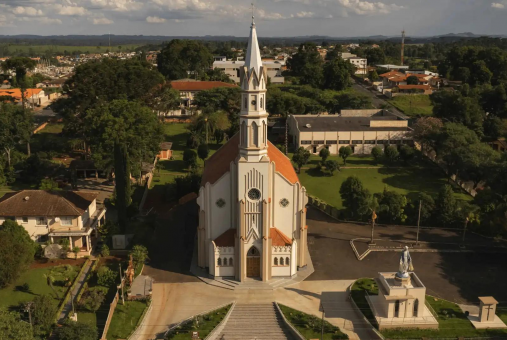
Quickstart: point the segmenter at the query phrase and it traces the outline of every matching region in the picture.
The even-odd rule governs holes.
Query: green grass
[[[324,328],[323,339],[321,336],[322,320],[316,317],[280,304],[279,306],[285,317],[299,332],[302,335],[307,339],[322,339],[326,340],[343,339],[348,339],[347,335],[341,332],[339,328],[324,320]]]
[[[65,282],[72,282],[81,268],[77,266],[58,266],[56,267],[40,268],[27,270],[23,275],[11,285],[0,290],[0,309],[7,309],[15,307],[22,303],[28,302],[33,300],[35,296],[42,295],[48,295],[54,298],[54,303],[56,307],[64,297],[64,293],[68,290],[65,286]],[[51,274],[55,280],[54,287],[61,299],[57,299],[54,293],[47,284],[44,274]],[[24,283],[28,285],[28,291],[24,291],[23,287]]]
[[[368,190],[372,193],[378,193],[383,191],[385,186],[391,190],[407,196],[409,198],[414,199],[419,192],[424,192],[436,197],[442,186],[448,183],[444,173],[437,167],[432,164],[425,162],[418,162],[414,161],[414,165],[403,167],[400,163],[397,168],[391,168],[380,165],[382,168],[362,169],[342,169],[331,177],[326,173],[317,170],[312,163],[309,169],[302,169],[299,175],[300,181],[306,188],[309,194],[317,197],[329,204],[339,209],[343,208],[342,200],[339,191],[341,184],[350,176],[357,176]],[[350,157],[347,163],[348,166],[368,166],[367,164],[374,161],[369,157],[361,158],[354,158]],[[459,187],[455,186],[456,198],[462,200],[469,200],[472,198],[462,191]],[[343,165],[342,160],[339,165]]]
[[[426,296],[426,302],[431,306],[438,316],[439,330],[407,329],[399,329],[385,330],[381,331],[382,335],[389,339],[410,339],[431,338],[435,339],[442,338],[503,336],[507,336],[507,330],[503,329],[493,330],[476,330],[457,304],[452,302],[430,296]],[[352,287],[351,295],[357,306],[369,320],[374,319],[371,311],[365,297],[365,290],[371,295],[379,292],[373,279],[361,279],[356,281]],[[497,310],[497,315],[505,322],[507,322],[507,311],[501,310]]]
[[[62,132],[63,130],[64,124],[54,123],[50,123],[46,125],[46,127],[37,133],[42,134],[46,133],[49,134],[58,134]]]
[[[221,322],[227,313],[231,306],[229,305],[213,311],[207,314],[198,317],[198,328],[196,321],[192,320],[185,322],[174,329],[168,333],[166,339],[169,340],[184,340],[191,339],[192,335],[192,332],[197,331],[200,339],[204,339]]]
[[[106,337],[110,340],[121,339],[126,339],[135,329],[143,313],[148,306],[147,302],[141,301],[126,301],[124,306],[120,303],[118,303],[116,308]]]
[[[96,314],[91,312],[82,311],[78,311],[78,321],[89,325],[95,327],[96,327],[97,323],[97,321]]]
[[[137,44],[131,44],[121,45],[122,49],[119,49],[119,46],[111,46],[111,48],[108,46],[77,46],[55,45],[41,45],[19,44],[0,44],[0,49],[7,47],[10,54],[17,54],[21,53],[28,54],[33,54],[33,56],[43,54],[49,51],[50,53],[55,54],[62,54],[66,51],[72,54],[77,52],[86,53],[106,53],[108,50],[112,52],[123,52],[134,51],[137,47],[142,46]]]
[[[404,95],[395,97],[391,100],[387,101],[391,104],[410,117],[431,116],[433,112],[433,107],[430,100],[429,95]]]

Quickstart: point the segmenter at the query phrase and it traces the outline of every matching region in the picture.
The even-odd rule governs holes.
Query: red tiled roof
[[[208,90],[221,87],[238,87],[234,84],[217,81],[174,81],[170,83],[173,88],[179,91],[199,91]]]
[[[292,245],[292,240],[276,228],[271,228],[270,231],[270,237],[272,240],[272,246],[287,246]]]
[[[0,216],[11,216],[15,217],[24,216],[82,216],[89,206],[97,197],[99,193],[91,192],[67,191],[58,191],[52,192],[41,190],[25,190],[15,193],[6,195],[0,199]]]
[[[205,162],[205,167],[203,173],[201,185],[205,185],[207,183],[213,184],[221,177],[230,170],[230,163],[236,159],[239,153],[239,133],[237,133],[213,155]],[[278,148],[268,141],[268,156],[271,162],[275,162],[275,170],[283,175],[292,185],[300,181],[291,162]]]
[[[235,246],[235,241],[236,229],[229,229],[214,240],[216,246],[221,247],[231,247]]]
[[[429,85],[398,85],[397,87],[401,90],[417,89],[426,90],[430,90],[431,88],[431,86]]]
[[[403,73],[396,71],[392,71],[379,75],[379,77],[388,77],[386,78],[393,77],[398,77],[403,75]]]

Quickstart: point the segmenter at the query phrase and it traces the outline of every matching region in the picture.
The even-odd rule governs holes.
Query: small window
[[[28,224],[28,217],[22,217],[22,223],[26,224],[27,222]]]
[[[348,144],[351,142],[348,140],[340,140],[339,143],[340,144],[344,145],[342,144]]]
[[[229,266],[233,266],[233,258],[229,258]]]
[[[59,223],[63,226],[72,226],[72,218],[70,217],[61,217],[60,220],[61,222]]]
[[[222,262],[221,258],[218,258],[217,263],[218,266],[222,266]]]
[[[226,266],[228,265],[228,261],[227,258],[224,258],[223,265]]]
[[[284,198],[280,200],[280,205],[285,208],[286,207],[290,204],[289,203],[288,199]]]
[[[260,102],[260,107],[263,108],[264,108],[264,99],[262,96]]]
[[[312,143],[314,144],[320,144],[318,145],[322,144],[325,144],[325,141],[323,140],[317,140]]]
[[[309,140],[304,140],[300,142],[302,143],[300,144],[305,145],[309,145],[313,143]]]
[[[290,257],[286,257],[286,262],[285,263],[288,267],[290,263],[289,258]]]
[[[278,259],[276,256],[274,259],[274,265],[277,266],[278,264]]]
[[[261,194],[259,190],[255,188],[252,188],[248,193],[248,198],[253,201],[257,201],[261,198]]]
[[[280,265],[283,266],[284,264],[284,259],[282,256],[280,259]]]
[[[36,221],[36,225],[41,226],[45,226],[46,224],[46,219],[43,217],[37,217]]]

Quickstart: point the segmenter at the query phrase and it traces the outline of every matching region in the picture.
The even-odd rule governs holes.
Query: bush
[[[109,248],[106,244],[103,244],[101,248],[101,254],[104,258],[105,257],[109,256],[110,253]]]
[[[89,290],[83,294],[83,295],[79,303],[82,307],[92,312],[96,312],[98,310],[105,299],[105,294],[103,291],[96,289],[92,290]]]
[[[116,273],[107,267],[104,266],[100,268],[99,269],[97,273],[97,282],[98,284],[106,287],[110,286],[114,284],[116,279],[117,273]]]

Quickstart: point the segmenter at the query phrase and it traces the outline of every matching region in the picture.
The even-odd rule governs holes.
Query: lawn
[[[391,100],[387,101],[394,106],[407,115],[411,117],[431,116],[433,112],[433,107],[430,99],[428,95],[404,95],[395,97]]]
[[[380,168],[348,169],[342,169],[331,176],[321,171],[317,170],[313,164],[308,164],[306,169],[303,168],[299,176],[301,182],[306,188],[309,194],[317,197],[329,204],[339,209],[343,208],[341,197],[339,193],[341,184],[350,176],[357,176],[371,193],[378,193],[383,191],[385,187],[408,197],[414,199],[419,192],[424,192],[436,197],[442,186],[448,183],[445,175],[439,168],[428,162],[418,162],[414,161],[414,165],[405,167],[400,164],[392,168],[379,164]],[[350,157],[346,166],[362,167],[371,166],[373,159],[369,157]],[[455,186],[456,197],[461,200],[469,200],[472,198],[462,191],[459,187]],[[340,165],[343,166],[343,162],[340,160]]]
[[[107,335],[107,339],[111,340],[122,339],[127,339],[130,334],[134,331],[148,305],[145,301],[126,301],[124,305],[118,303],[113,316]]]
[[[322,320],[316,317],[280,304],[279,305],[285,317],[299,332],[302,335],[307,339],[321,339],[325,340],[344,339],[348,339],[347,335],[341,332],[339,328],[324,320],[324,329],[323,338],[321,337],[322,327]]]
[[[507,330],[476,330],[457,304],[441,299],[426,295],[426,302],[431,306],[438,316],[439,330],[406,329],[386,330],[382,331],[383,336],[389,339],[410,339],[431,338],[435,339],[442,338],[477,337],[507,336]],[[376,293],[376,285],[373,279],[360,279],[353,285],[351,295],[354,300],[365,316],[371,320],[372,313],[366,301],[364,291],[368,290],[369,294]],[[499,309],[496,314],[505,322],[507,322],[507,311]]]
[[[38,132],[38,134],[58,134],[62,132],[63,130],[64,124],[54,123],[49,123],[43,129]]]
[[[63,265],[52,267],[29,269],[17,280],[11,285],[0,290],[0,309],[7,309],[15,307],[22,303],[28,302],[33,300],[35,296],[42,295],[48,295],[54,298],[55,307],[59,305],[60,301],[67,289],[66,285],[70,285],[77,275],[80,269],[80,266]],[[47,284],[44,274],[51,275],[54,279],[54,288],[61,299],[56,298],[55,294]]]
[[[185,322],[168,332],[166,339],[169,340],[186,340],[192,338],[192,332],[197,331],[201,339],[205,339],[206,337],[221,322],[229,310],[232,305],[229,305],[213,311],[207,314],[200,316],[196,319],[190,320]]]

